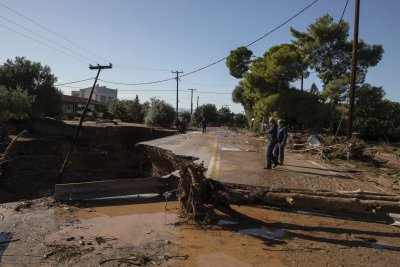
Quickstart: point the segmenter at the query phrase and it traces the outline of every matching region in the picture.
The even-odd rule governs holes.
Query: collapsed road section
[[[400,213],[400,197],[396,195],[357,191],[336,191],[296,189],[284,188],[271,188],[260,186],[241,184],[223,183],[206,177],[204,173],[208,170],[201,164],[193,162],[196,158],[187,157],[176,155],[170,151],[157,147],[143,144],[139,144],[135,147],[151,161],[151,177],[138,179],[122,179],[118,180],[56,185],[55,196],[56,200],[76,200],[124,195],[152,193],[163,194],[169,192],[174,192],[181,203],[181,213],[191,218],[204,220],[204,215],[212,214],[212,210],[216,209],[232,216],[238,216],[229,206],[231,205],[292,207],[300,209],[314,209],[326,211],[338,211],[362,214],[383,215],[390,213]]]

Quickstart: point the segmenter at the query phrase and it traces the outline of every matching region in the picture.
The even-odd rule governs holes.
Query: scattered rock
[[[380,176],[376,182],[381,185],[385,187],[391,188],[393,184],[394,181],[391,180],[385,177],[381,176]]]
[[[14,208],[15,212],[16,210],[17,212],[23,210],[21,209],[26,209],[31,207],[32,205],[32,203],[27,201],[24,201],[20,203]]]

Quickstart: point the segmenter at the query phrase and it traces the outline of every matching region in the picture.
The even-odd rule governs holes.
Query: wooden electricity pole
[[[193,113],[193,92],[197,90],[195,89],[190,88],[187,90],[191,91],[191,116]]]
[[[68,161],[70,155],[76,143],[82,124],[90,103],[94,89],[98,79],[100,73],[102,69],[109,69],[113,68],[111,62],[109,65],[105,66],[98,65],[96,66],[89,65],[89,69],[93,70],[96,69],[98,70],[97,75],[94,82],[88,99],[82,114],[80,118],[79,124],[77,128],[72,142],[68,153],[65,159],[61,168],[57,182],[59,183],[63,181],[62,180],[66,165]]]
[[[357,54],[358,38],[359,18],[360,0],[355,0],[355,8],[354,29],[354,36],[352,52],[352,65],[350,82],[349,103],[349,119],[347,133],[347,137],[350,138],[352,134],[353,119],[354,109],[355,87],[356,83]]]
[[[172,73],[176,73],[176,80],[177,84],[176,91],[176,118],[178,118],[178,105],[179,99],[178,95],[179,81],[179,74],[184,72],[182,71],[172,71]]]

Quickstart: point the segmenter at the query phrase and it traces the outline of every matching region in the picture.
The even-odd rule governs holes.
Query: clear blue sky
[[[94,0],[0,0],[0,59],[0,64],[19,55],[48,66],[58,78],[58,83],[70,82],[95,77],[96,71],[88,69],[89,64],[104,64],[113,63],[115,67],[100,74],[100,79],[116,82],[135,83],[156,81],[174,77],[171,70],[178,70],[187,73],[207,65],[228,55],[230,50],[249,43],[268,32],[314,1],[312,0],[251,0],[247,1],[229,0],[168,0],[120,0],[116,1]],[[359,38],[371,44],[382,44],[385,51],[382,61],[368,72],[367,81],[376,86],[382,86],[386,92],[386,98],[395,101],[400,101],[400,94],[397,81],[399,74],[399,51],[400,0],[361,0],[361,6]],[[230,76],[224,61],[213,66],[182,78],[179,84],[179,108],[190,108],[190,94],[187,88],[195,88],[194,107],[198,95],[200,104],[213,103],[219,108],[227,104],[232,111],[239,112],[243,110],[240,105],[232,103],[230,94],[238,81]],[[260,41],[249,47],[255,55],[260,56],[272,46],[291,42],[290,26],[303,31],[320,16],[328,13],[338,21],[347,0],[319,0],[315,5],[284,26]],[[148,85],[133,86],[117,85],[99,81],[98,84],[119,89],[118,96],[121,99],[132,99],[138,94],[141,102],[157,97],[175,106],[176,96],[176,81],[170,81]],[[87,50],[83,50],[9,10],[5,6],[48,28],[70,41]],[[344,18],[352,26],[354,17],[354,0],[350,0]],[[19,34],[15,30],[74,56],[69,56]],[[93,80],[70,85],[79,88],[91,87]],[[312,77],[304,81],[304,86],[307,90],[316,79]],[[67,94],[76,88],[61,86],[62,91]],[[70,50],[66,50],[49,41],[50,40]],[[32,31],[49,39],[44,39],[32,33]],[[351,26],[350,35],[352,40],[353,30]],[[22,29],[14,22],[26,28]],[[162,92],[156,90],[170,90]]]

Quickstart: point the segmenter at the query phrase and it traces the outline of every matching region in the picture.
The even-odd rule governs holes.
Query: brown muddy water
[[[169,261],[170,266],[263,266],[268,255],[268,266],[283,266],[278,259],[274,258],[263,250],[266,242],[278,242],[285,239],[285,230],[264,227],[248,226],[242,225],[237,222],[222,219],[215,225],[201,225],[193,223],[179,223],[183,220],[179,216],[179,202],[173,201],[168,203],[162,202],[141,204],[108,206],[84,208],[79,209],[74,213],[75,223],[61,227],[59,231],[52,233],[46,238],[48,242],[57,242],[57,240],[69,240],[73,238],[69,243],[73,242],[87,245],[95,243],[95,238],[100,236],[108,241],[103,243],[105,254],[108,246],[116,248],[131,247],[139,247],[149,243],[164,242],[173,246],[173,254],[183,256],[188,255],[187,259],[173,259]],[[266,216],[261,213],[258,217],[262,220]],[[55,217],[63,212],[55,212]]]

